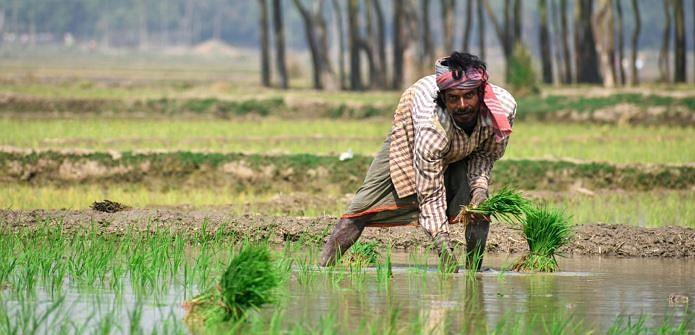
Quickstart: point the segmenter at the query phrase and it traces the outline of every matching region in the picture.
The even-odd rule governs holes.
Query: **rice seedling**
[[[344,258],[351,264],[358,263],[361,265],[376,265],[378,261],[379,256],[379,252],[377,250],[377,244],[374,242],[361,242],[357,241],[350,249],[350,253],[348,257]]]
[[[470,214],[477,214],[491,217],[499,221],[511,223],[521,221],[525,213],[530,207],[530,203],[522,194],[507,187],[503,187],[493,195],[475,207],[463,206],[458,216],[466,225],[470,219]]]
[[[226,321],[242,319],[249,311],[274,301],[275,290],[280,280],[278,270],[272,260],[268,246],[245,244],[234,258],[230,262],[219,283],[198,296],[184,303],[184,307],[187,311],[185,321],[194,328],[201,325],[205,326]]]
[[[385,259],[383,263],[377,263],[377,281],[388,288],[390,284],[390,280],[393,276],[391,256],[391,251],[392,247],[389,244],[386,254]]]
[[[521,257],[513,267],[514,271],[528,271],[553,272],[558,270],[558,266],[555,255],[559,248],[565,245],[569,242],[572,235],[572,227],[569,219],[562,211],[542,205],[538,207],[532,208],[527,210],[524,220],[521,221],[521,228],[529,247],[529,253]]]

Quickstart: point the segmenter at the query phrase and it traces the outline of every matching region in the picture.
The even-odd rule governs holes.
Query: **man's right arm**
[[[417,195],[420,212],[419,217],[419,224],[434,237],[441,232],[449,232],[448,222],[448,218],[446,214],[446,193],[444,185],[444,169],[443,154],[446,150],[448,142],[441,132],[433,127],[424,127],[417,130],[415,136],[413,164],[415,168],[415,178]]]

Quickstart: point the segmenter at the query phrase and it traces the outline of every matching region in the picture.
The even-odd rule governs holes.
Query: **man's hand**
[[[479,188],[475,188],[472,192],[471,196],[471,200],[469,206],[473,208],[478,206],[488,198],[488,193],[486,189]],[[487,222],[491,221],[490,217],[485,215],[472,213],[470,216],[470,223]]]

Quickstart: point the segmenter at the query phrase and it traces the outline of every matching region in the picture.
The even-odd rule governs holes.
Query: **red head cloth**
[[[451,71],[448,66],[441,64],[446,58],[439,58],[435,65],[436,82],[440,91],[444,91],[448,89],[455,89],[470,90],[475,89],[482,85],[484,86],[483,102],[487,108],[482,109],[483,113],[487,113],[492,122],[496,141],[500,142],[505,138],[511,134],[512,130],[508,118],[508,112],[505,112],[492,89],[492,87],[488,82],[488,75],[486,71],[482,69],[470,69],[466,72],[458,71]]]

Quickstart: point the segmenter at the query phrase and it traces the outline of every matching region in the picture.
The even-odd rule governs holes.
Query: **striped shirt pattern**
[[[419,223],[433,236],[440,232],[449,232],[445,186],[444,185],[444,174],[449,164],[462,160],[467,160],[469,186],[472,191],[476,188],[487,189],[494,162],[502,157],[506,148],[509,138],[496,142],[494,136],[492,122],[489,118],[481,115],[470,137],[457,126],[449,114],[434,102],[438,91],[434,74],[421,79],[404,92],[395,113],[390,138],[389,158],[391,179],[400,199],[416,193],[420,210]],[[510,93],[500,87],[492,85],[493,90],[512,125],[516,112],[516,102]]]

